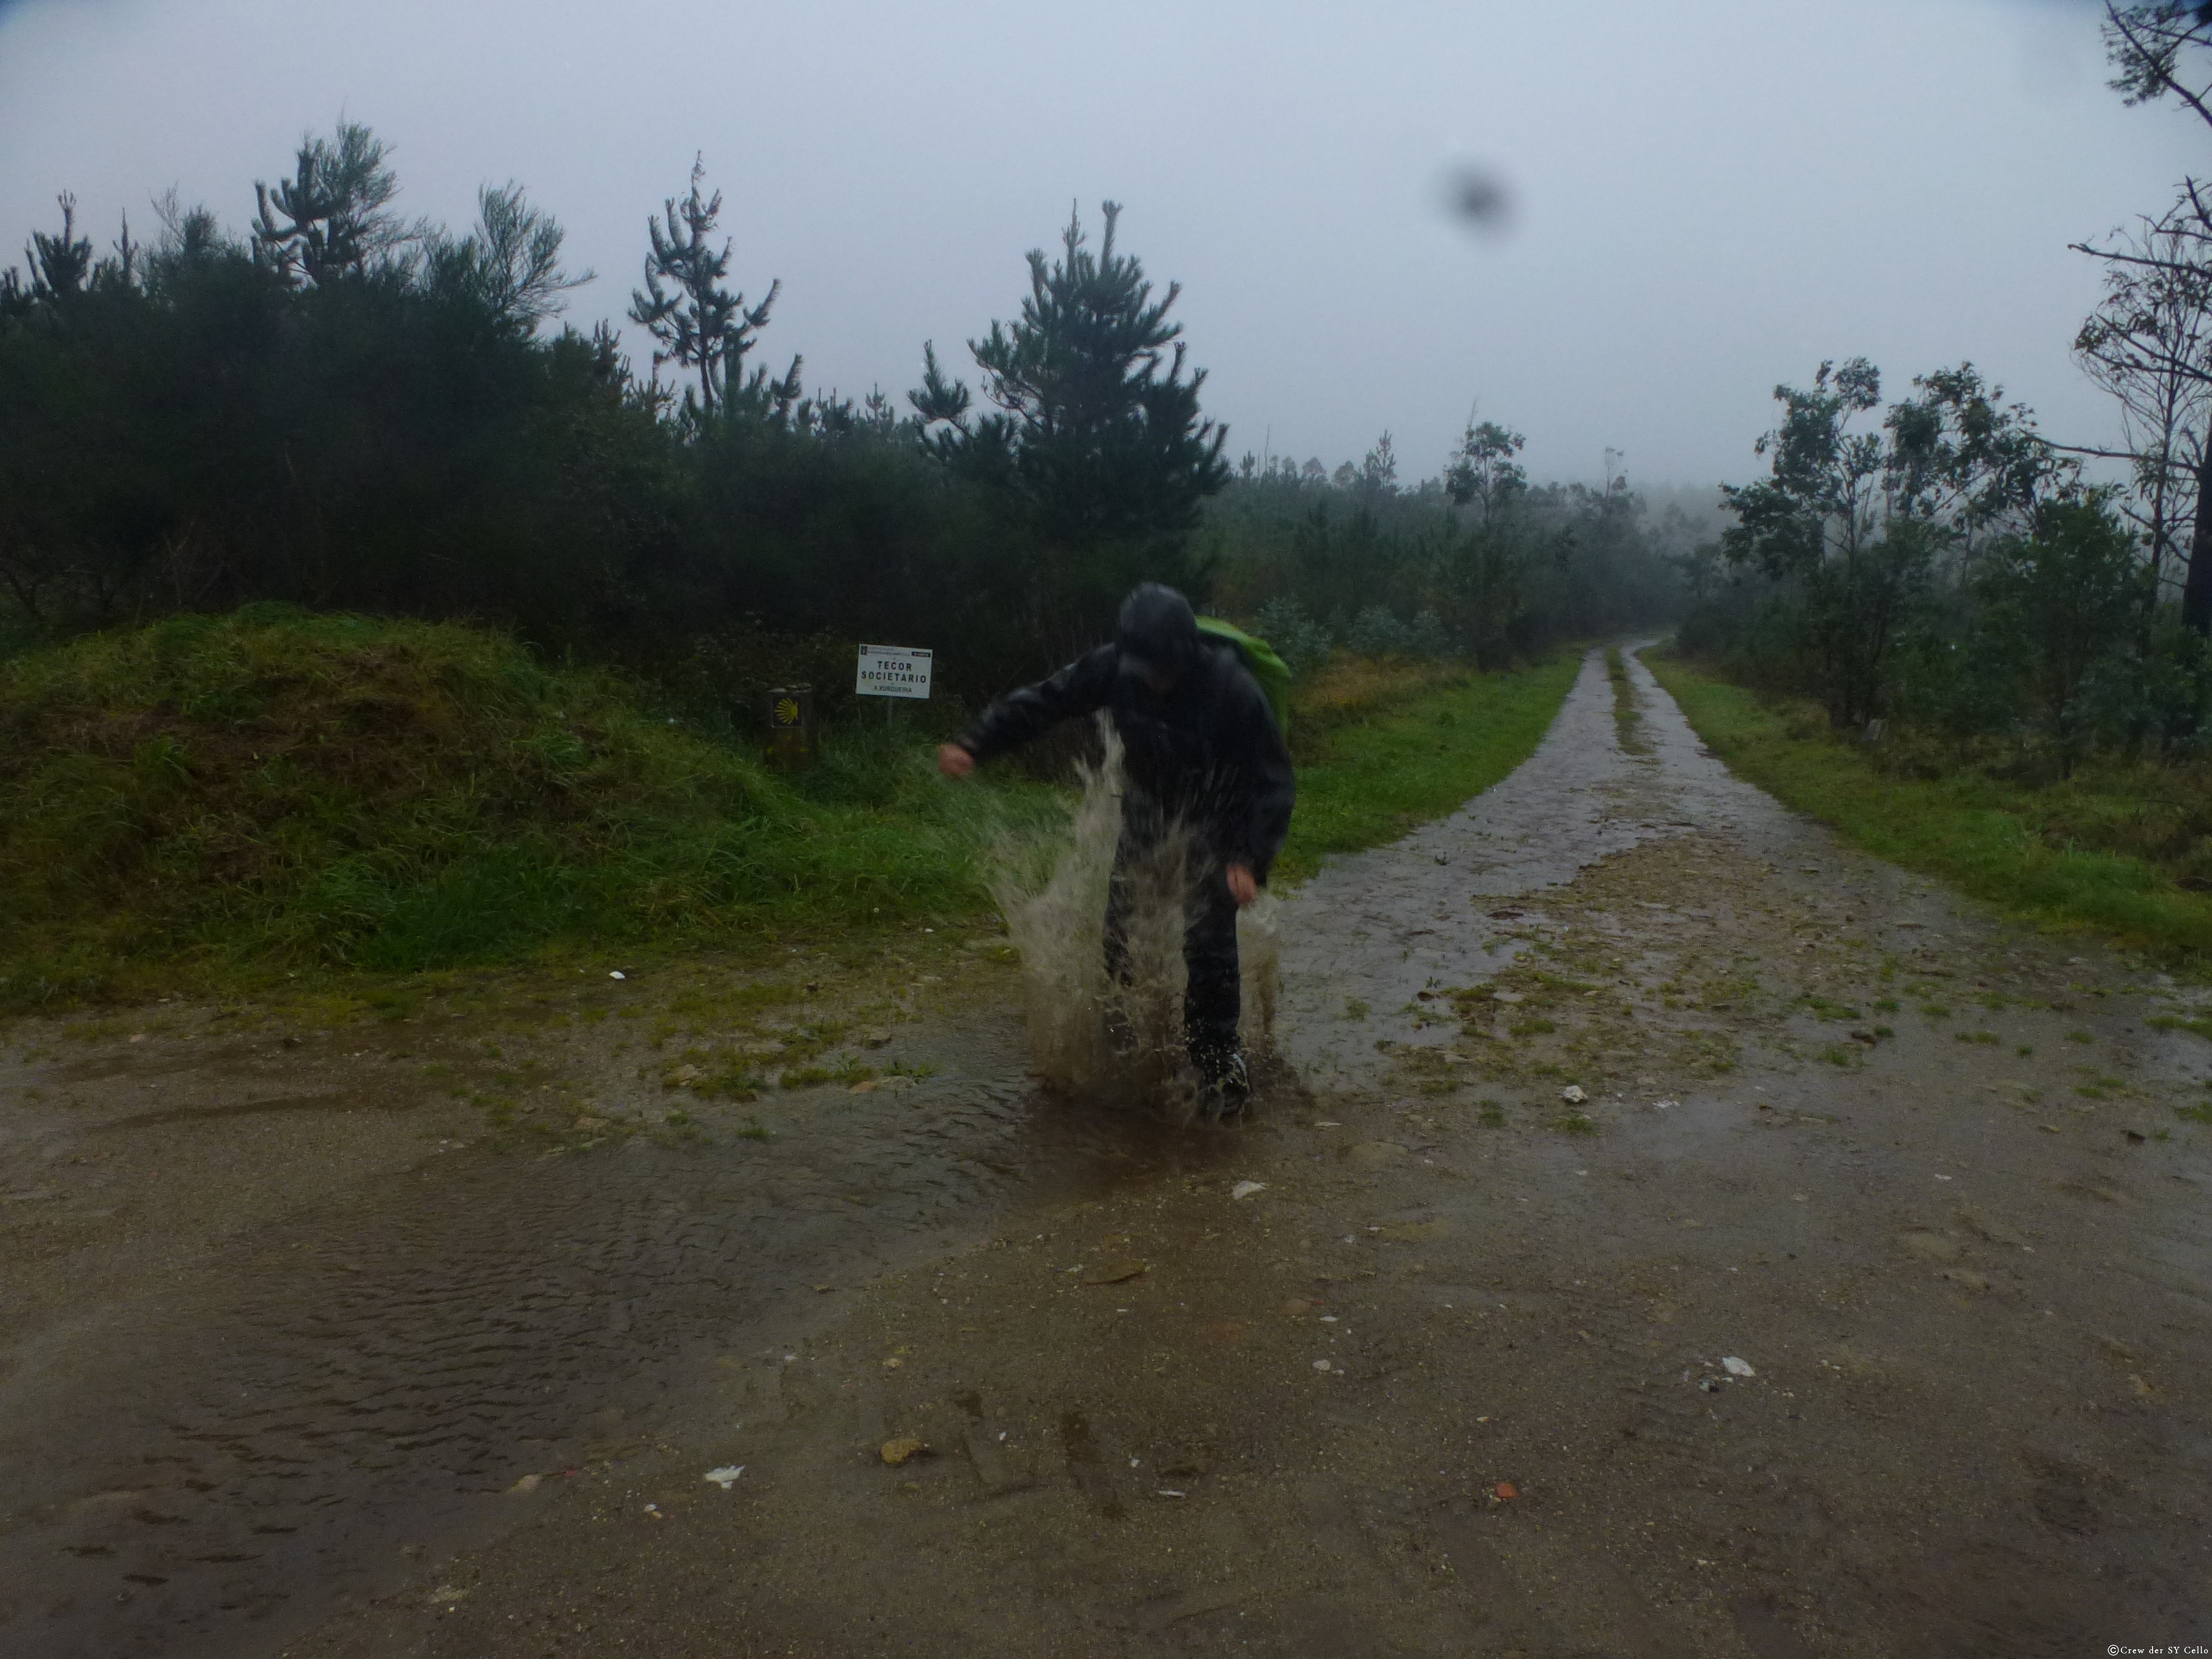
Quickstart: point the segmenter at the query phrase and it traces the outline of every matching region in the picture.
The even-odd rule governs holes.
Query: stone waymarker
[[[811,685],[799,684],[775,688],[769,693],[768,708],[769,738],[767,755],[772,763],[786,770],[799,770],[811,766],[816,758],[818,731],[813,691]]]

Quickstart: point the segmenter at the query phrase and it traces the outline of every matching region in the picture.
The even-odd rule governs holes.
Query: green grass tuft
[[[1650,753],[1650,745],[1643,731],[1640,710],[1621,648],[1615,645],[1607,648],[1606,654],[1607,668],[1613,695],[1613,714],[1618,743],[1624,752],[1638,755]]]

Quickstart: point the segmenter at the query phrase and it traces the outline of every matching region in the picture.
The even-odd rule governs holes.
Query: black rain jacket
[[[1272,708],[1232,643],[1205,638],[1194,662],[1167,694],[1155,693],[1138,672],[1124,671],[1121,651],[1113,643],[1098,647],[1048,678],[1002,697],[981,714],[962,743],[981,762],[1036,738],[1060,721],[1106,709],[1124,745],[1124,772],[1130,791],[1138,800],[1192,824],[1224,863],[1246,863],[1262,883],[1287,833],[1295,797],[1294,771]]]

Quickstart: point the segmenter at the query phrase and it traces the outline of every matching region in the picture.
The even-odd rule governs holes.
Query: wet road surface
[[[685,1018],[787,1040],[819,1009],[687,1018],[651,984],[600,1023],[422,1021],[222,1031],[216,1011],[178,1011],[106,1033],[12,1030],[0,1086],[0,1245],[9,1266],[0,1377],[0,1650],[33,1654],[1436,1653],[2014,1656],[2207,1640],[2211,1127],[2174,1109],[2203,1102],[2212,1045],[2171,1024],[2199,1012],[2191,995],[2092,946],[2022,934],[1834,843],[1711,760],[1639,664],[1641,754],[1621,748],[1603,662],[1594,655],[1538,755],[1456,816],[1326,871],[1283,906],[1280,1050],[1253,1124],[1234,1133],[1175,1132],[1036,1097],[1027,1085],[1006,967],[949,968],[942,995],[911,997],[866,1052],[929,1075],[854,1093],[841,1081],[670,1115],[668,1075]]]

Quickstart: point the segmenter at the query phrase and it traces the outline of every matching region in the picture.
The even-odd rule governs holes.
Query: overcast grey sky
[[[2113,423],[2067,352],[2098,278],[2066,244],[2166,204],[2173,183],[2212,148],[2201,127],[2166,109],[2126,109],[2106,87],[2095,7],[2081,0],[1644,0],[1018,4],[995,0],[762,5],[725,0],[0,0],[0,250],[54,222],[53,193],[67,187],[100,239],[169,185],[242,227],[256,179],[283,174],[302,131],[362,119],[393,145],[407,211],[465,224],[478,182],[518,178],[568,227],[572,259],[600,273],[571,303],[574,321],[620,315],[637,280],[647,214],[683,187],[695,149],[725,192],[735,276],[751,295],[783,278],[766,360],[804,351],[809,386],[902,392],[917,381],[923,340],[964,365],[963,342],[1018,307],[1025,249],[1051,241],[1072,203],[1123,202],[1122,238],[1156,279],[1183,283],[1179,316],[1232,448],[1354,459],[1389,428],[1408,477],[1436,471],[1471,407],[1525,430],[1537,476],[1595,478],[1607,445],[1646,483],[1747,478],[1777,380],[1807,380],[1822,356],[1870,356],[1899,392],[1912,374],[1968,357],[2037,408],[2053,436],[2096,441]],[[1509,228],[1477,235],[1443,210],[1442,179],[1468,161],[1491,168],[1512,192]]]

